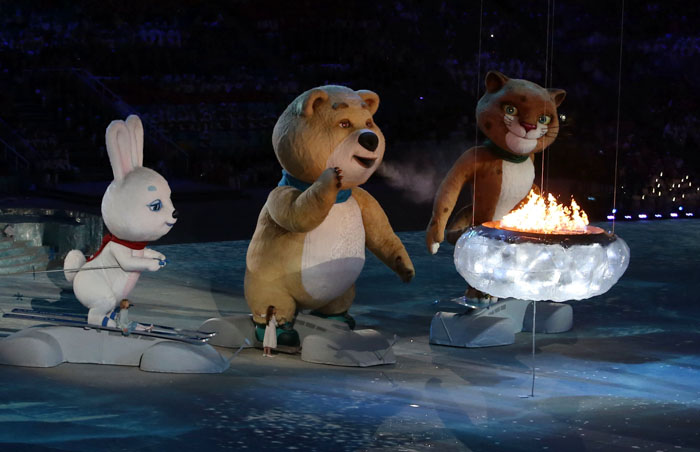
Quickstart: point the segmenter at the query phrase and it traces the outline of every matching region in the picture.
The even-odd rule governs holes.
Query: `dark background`
[[[277,184],[280,169],[269,142],[273,125],[287,104],[305,89],[329,83],[376,91],[382,100],[376,119],[388,140],[384,165],[366,186],[382,203],[397,230],[422,229],[427,224],[434,190],[455,159],[475,142],[474,111],[489,69],[568,91],[559,113],[565,115],[559,138],[536,164],[538,181],[566,202],[572,194],[594,219],[604,219],[614,205],[626,215],[697,211],[700,162],[697,83],[700,78],[700,39],[696,1],[626,1],[622,36],[622,1],[377,1],[373,2],[275,1],[27,1],[0,2],[0,205],[64,205],[97,212],[102,192],[112,177],[102,134],[110,121],[135,112],[143,116],[146,138],[145,163],[169,179],[182,220],[165,241],[197,241],[249,238],[267,192]]]

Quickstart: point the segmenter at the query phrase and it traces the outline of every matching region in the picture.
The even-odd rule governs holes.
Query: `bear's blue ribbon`
[[[278,186],[291,186],[303,192],[304,191],[309,188],[312,184],[302,181],[289,174],[286,170],[282,170],[282,178],[278,184]],[[351,195],[351,189],[346,189],[344,190],[340,190],[336,198],[335,203],[342,203],[348,200]]]

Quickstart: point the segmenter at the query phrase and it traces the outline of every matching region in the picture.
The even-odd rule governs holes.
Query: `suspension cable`
[[[472,193],[472,212],[471,225],[475,226],[475,215],[476,193],[476,187],[477,171],[476,171],[478,139],[478,120],[475,112],[475,127],[474,150],[474,171]],[[480,3],[479,26],[479,33],[477,59],[476,88],[476,99],[477,105],[479,98],[479,87],[481,82],[480,77],[480,66],[482,46],[483,11],[483,0]]]
[[[614,182],[613,197],[612,232],[614,235],[615,229],[617,208],[616,207],[618,168],[619,144],[620,119],[621,101],[622,61],[624,26],[624,20],[625,2],[622,0],[621,16],[620,21],[620,45],[619,56],[618,79],[617,106],[616,132],[615,147],[615,157]]]

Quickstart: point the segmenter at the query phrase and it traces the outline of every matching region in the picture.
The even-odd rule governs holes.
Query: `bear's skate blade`
[[[369,329],[359,330],[351,330],[345,322],[315,316],[301,313],[297,316],[294,327],[298,330],[302,340],[301,357],[303,361],[341,366],[364,367],[387,364],[392,364],[396,362],[391,343],[377,331]]]

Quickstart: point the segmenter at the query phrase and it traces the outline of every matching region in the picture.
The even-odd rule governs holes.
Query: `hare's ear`
[[[115,120],[110,123],[106,130],[106,146],[115,181],[122,181],[126,175],[134,169],[131,150],[133,146],[130,131],[125,122],[121,120]]]
[[[141,167],[143,164],[143,157],[144,135],[142,122],[137,115],[129,115],[126,120],[126,124],[131,133],[133,145],[131,149],[132,155],[131,155],[133,167]]]

